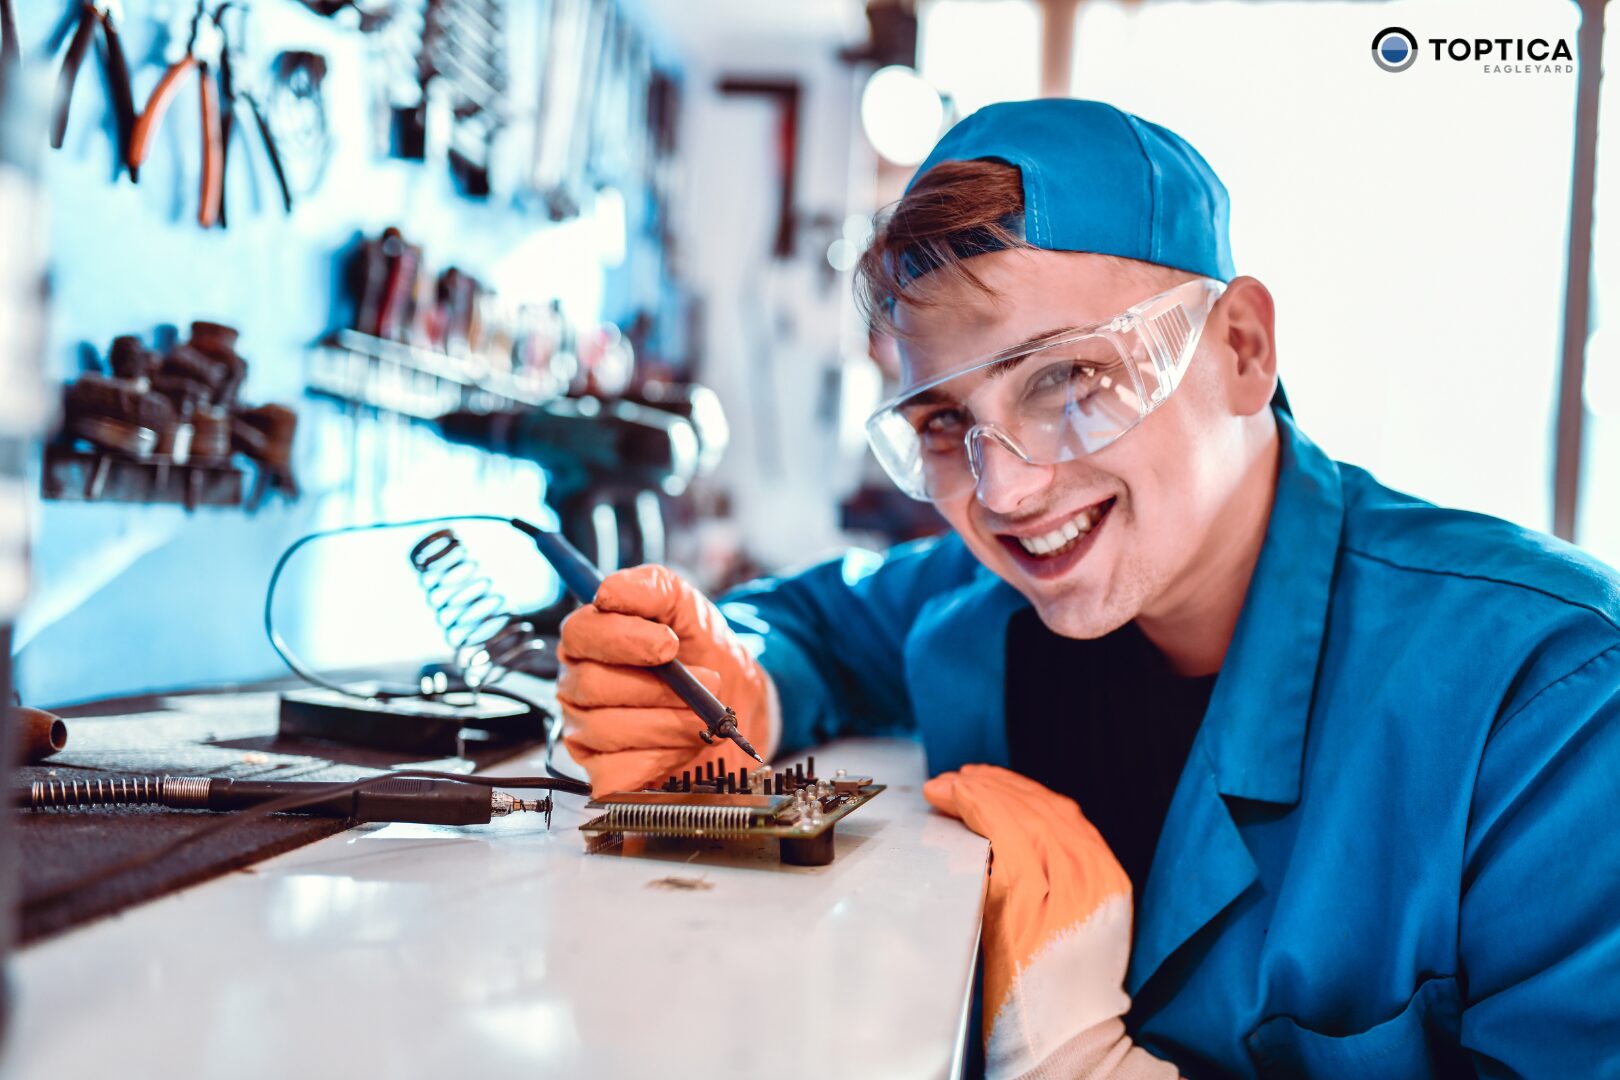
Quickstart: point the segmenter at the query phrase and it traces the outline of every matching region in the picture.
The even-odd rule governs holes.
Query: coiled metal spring
[[[29,806],[34,809],[106,806],[161,805],[172,807],[206,806],[210,781],[205,778],[139,776],[125,777],[33,781],[28,788]]]
[[[507,610],[507,600],[482,571],[453,530],[446,528],[428,534],[411,549],[409,558],[444,636],[454,653],[454,665],[470,689],[494,685],[512,671],[520,669],[523,658],[544,648],[534,624]]]
[[[689,829],[709,832],[742,831],[750,825],[756,812],[753,808],[744,806],[695,806],[687,805],[671,806],[640,804],[624,806],[609,806],[607,814],[600,820],[604,826],[620,831],[637,831],[649,829]]]

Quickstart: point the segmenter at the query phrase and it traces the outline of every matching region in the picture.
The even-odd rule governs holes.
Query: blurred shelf
[[[180,504],[190,509],[200,506],[242,506],[244,473],[229,461],[177,464],[167,457],[156,456],[139,460],[111,453],[80,450],[53,444],[45,447],[42,494],[45,499],[68,501],[93,501]]]
[[[538,380],[495,369],[479,370],[483,362],[470,356],[458,357],[348,330],[338,330],[312,349],[306,361],[305,385],[309,393],[429,421],[456,410],[487,412],[540,406],[555,398]]]

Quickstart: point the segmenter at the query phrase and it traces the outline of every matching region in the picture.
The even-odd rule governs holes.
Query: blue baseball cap
[[[1229,243],[1229,199],[1224,185],[1198,152],[1177,134],[1106,104],[1088,100],[1050,98],[989,105],[958,122],[945,134],[908,184],[907,191],[932,167],[946,161],[998,160],[1020,169],[1024,194],[1023,236],[1030,245],[1047,250],[1101,253],[1165,266],[1227,282],[1235,276]]]

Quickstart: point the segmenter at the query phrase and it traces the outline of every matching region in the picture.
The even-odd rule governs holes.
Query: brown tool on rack
[[[285,405],[267,404],[251,409],[238,409],[232,416],[232,446],[253,461],[257,469],[254,485],[244,504],[250,513],[258,509],[272,490],[278,492],[288,499],[297,499],[299,491],[292,465],[293,444],[297,426],[297,414]]]
[[[99,26],[103,36],[105,74],[117,124],[118,160],[125,161],[135,121],[130,71],[117,26],[121,12],[115,0],[79,0],[80,9],[72,38],[61,67],[57,85],[50,136],[51,147],[59,149],[63,146],[73,92],[77,77]],[[15,43],[15,28],[11,27],[11,39]]]
[[[192,451],[205,460],[224,460],[233,452],[244,454],[256,465],[255,483],[244,504],[251,513],[261,505],[272,490],[290,499],[298,497],[298,486],[292,470],[293,443],[297,425],[297,414],[286,406],[270,404],[248,409],[237,402],[240,388],[247,375],[248,362],[237,353],[238,330],[224,324],[196,320],[191,324],[189,342],[168,354],[177,364],[184,360],[207,362],[214,369],[204,377],[211,388],[207,396],[209,404],[196,410],[197,433]]]
[[[111,474],[114,458],[141,461],[149,460],[158,447],[161,432],[175,422],[175,409],[162,394],[140,389],[124,380],[87,372],[65,388],[63,404],[63,431],[67,439],[89,445],[96,454],[95,463],[86,478],[83,498],[93,501],[100,498]]]
[[[221,205],[224,163],[219,92],[211,73],[210,55],[217,55],[222,45],[219,27],[213,23],[199,0],[192,22],[184,56],[169,66],[136,122],[128,146],[128,163],[133,179],[147,158],[163,119],[187,74],[197,72],[201,112],[201,141],[202,157],[198,220],[205,229],[217,223]]]
[[[239,334],[235,328],[217,323],[195,320],[191,325],[187,347],[195,357],[200,357],[213,366],[213,371],[208,381],[214,386],[213,403],[234,407],[241,384],[247,375],[247,362],[235,351]]]

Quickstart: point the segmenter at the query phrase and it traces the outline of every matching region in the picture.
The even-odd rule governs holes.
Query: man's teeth
[[[1029,538],[1019,537],[1018,541],[1028,553],[1039,556],[1054,554],[1065,549],[1089,532],[1101,515],[1104,507],[1100,504],[1082,511],[1074,518],[1058,528],[1044,535]]]

